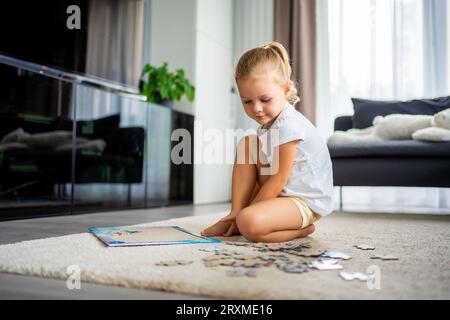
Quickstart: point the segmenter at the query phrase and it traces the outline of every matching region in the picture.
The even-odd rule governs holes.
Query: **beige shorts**
[[[285,196],[285,197],[290,199],[296,204],[299,209],[300,213],[302,217],[302,224],[301,229],[302,229],[314,223],[321,218],[320,214],[314,212],[307,204],[303,197],[297,196]]]

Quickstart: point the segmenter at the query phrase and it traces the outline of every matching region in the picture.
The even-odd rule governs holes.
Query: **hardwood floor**
[[[86,232],[88,227],[95,226],[114,226],[129,225],[197,215],[207,214],[229,210],[231,203],[217,203],[205,205],[187,205],[124,211],[116,211],[67,216],[53,217],[11,221],[0,222],[0,244],[5,244],[28,240],[45,238]],[[67,290],[65,281],[59,280],[0,273],[0,299],[209,299],[208,297],[194,296],[171,293],[162,291],[135,289],[84,283],[81,290]]]

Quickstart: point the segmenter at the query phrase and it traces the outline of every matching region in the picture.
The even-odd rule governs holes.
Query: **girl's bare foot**
[[[222,236],[228,230],[230,225],[231,225],[231,222],[226,222],[218,221],[218,222],[211,226],[201,231],[201,235],[204,236],[208,237],[213,236]]]
[[[303,229],[300,230],[300,235],[299,237],[301,238],[306,237],[311,234],[315,231],[315,228],[314,224],[312,224],[308,226]]]

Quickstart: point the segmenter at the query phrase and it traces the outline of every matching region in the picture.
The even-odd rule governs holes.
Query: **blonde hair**
[[[273,66],[280,79],[280,85],[283,85],[289,82],[290,90],[287,94],[288,100],[291,104],[294,104],[300,100],[296,87],[293,81],[291,80],[292,70],[290,65],[289,56],[286,50],[282,44],[278,42],[270,42],[262,47],[258,47],[247,51],[240,58],[236,66],[234,75],[236,82],[239,80],[254,74],[261,70],[261,68],[269,65]]]

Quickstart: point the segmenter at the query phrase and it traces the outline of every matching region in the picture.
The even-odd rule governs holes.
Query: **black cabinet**
[[[33,72],[21,70],[11,66],[0,65],[0,102],[0,220],[55,215],[64,215],[112,210],[145,208],[193,202],[193,158],[190,164],[174,164],[171,160],[171,149],[175,143],[171,141],[171,133],[179,127],[188,131],[193,142],[194,117],[163,106],[146,103],[141,96],[120,93],[91,86],[57,79]]]

